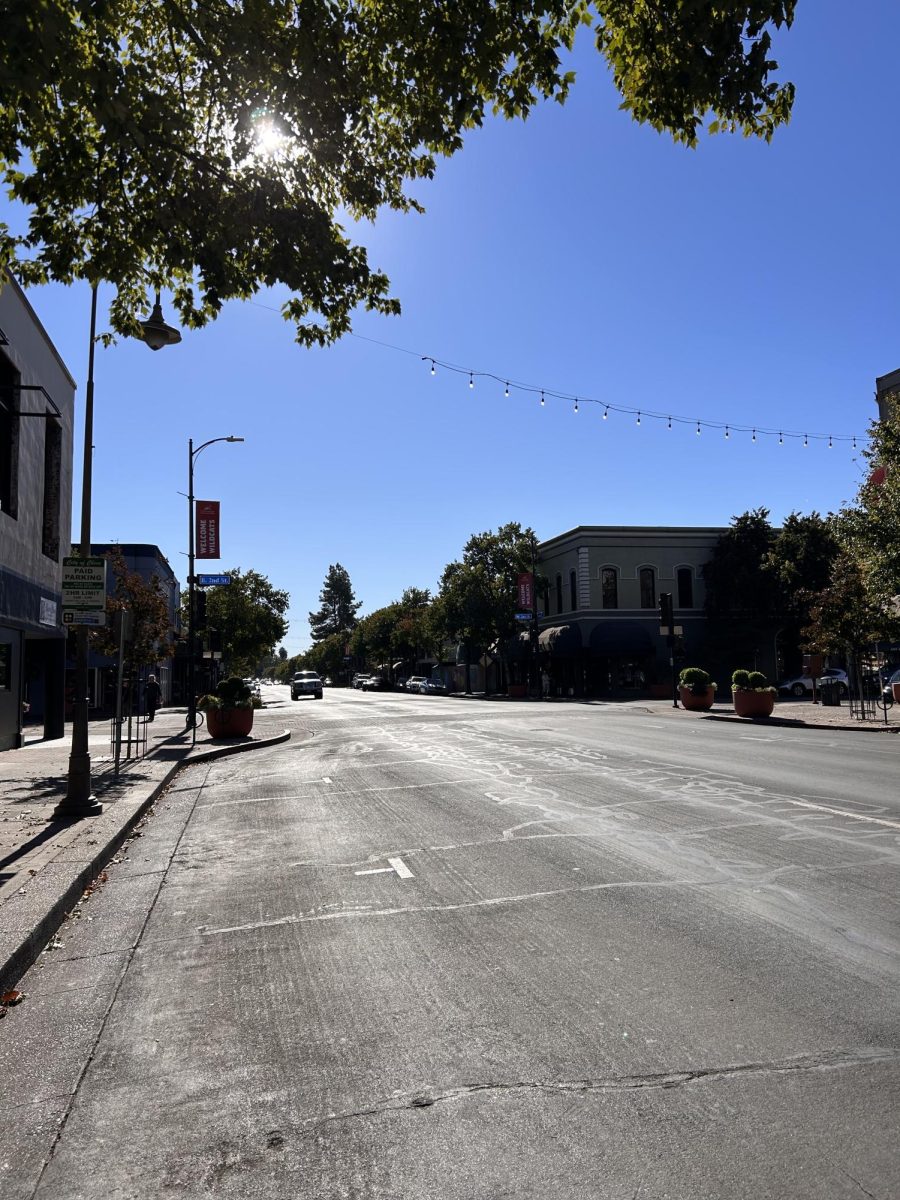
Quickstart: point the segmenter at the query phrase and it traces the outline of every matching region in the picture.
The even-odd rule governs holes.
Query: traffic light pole
[[[673,708],[678,708],[678,687],[675,657],[675,648],[676,638],[674,622],[673,598],[671,593],[659,593],[660,632],[665,636],[669,654],[672,682]]]

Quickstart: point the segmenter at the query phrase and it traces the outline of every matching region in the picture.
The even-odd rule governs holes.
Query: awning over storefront
[[[546,628],[540,631],[539,638],[539,645],[541,650],[557,654],[574,654],[582,651],[582,643],[580,631],[577,626],[571,625],[558,626]]]
[[[649,631],[640,622],[610,619],[595,626],[589,637],[590,649],[593,655],[612,657],[640,657],[655,654],[654,648]]]

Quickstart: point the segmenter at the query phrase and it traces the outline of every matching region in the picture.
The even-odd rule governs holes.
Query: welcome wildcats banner
[[[217,559],[221,557],[220,548],[220,501],[196,500],[196,550],[195,557],[199,559]]]

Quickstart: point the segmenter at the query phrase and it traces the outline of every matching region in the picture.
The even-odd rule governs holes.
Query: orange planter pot
[[[698,695],[693,692],[691,688],[679,685],[679,697],[683,708],[688,711],[709,711],[714,703],[715,695],[715,689],[711,686],[706,688],[705,693]]]
[[[207,727],[211,738],[215,739],[247,736],[252,729],[254,712],[253,708],[215,709],[211,708],[206,711]]]
[[[733,703],[735,712],[739,717],[753,718],[768,717],[773,713],[775,696],[772,692],[762,692],[739,690],[733,693]]]

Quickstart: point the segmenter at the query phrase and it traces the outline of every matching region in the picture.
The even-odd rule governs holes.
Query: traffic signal
[[[195,605],[196,623],[197,627],[201,628],[205,627],[207,618],[207,597],[205,591],[199,590],[195,593],[194,601]]]
[[[220,631],[212,629],[208,631],[208,645],[210,653],[222,653],[222,636]]]
[[[673,631],[673,618],[672,593],[660,593],[659,600],[660,626],[666,634],[671,634]]]

